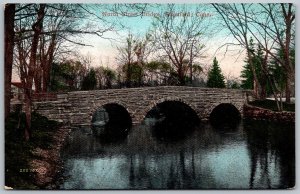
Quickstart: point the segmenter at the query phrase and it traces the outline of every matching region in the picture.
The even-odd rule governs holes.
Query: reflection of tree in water
[[[84,153],[91,153],[96,152],[97,147],[95,144],[94,138],[91,138],[91,136],[87,135],[87,132],[82,132],[85,130],[82,128],[76,128],[75,130],[74,128],[71,134],[68,138],[65,145],[64,144],[63,153],[62,151],[63,156],[70,156],[70,155],[74,156],[81,155]]]
[[[269,171],[273,162],[274,164],[274,168],[278,168],[278,172],[280,173],[280,181],[278,187],[281,188],[289,188],[294,186],[295,182],[295,153],[294,126],[291,124],[284,124],[263,122],[250,122],[244,121],[244,127],[247,134],[247,140],[249,153],[250,157],[251,167],[251,172],[249,186],[251,188],[258,188],[262,185],[267,185],[267,188],[272,188],[271,178],[272,176],[271,172]],[[257,176],[260,171],[260,177],[257,181],[255,176]]]
[[[272,140],[273,150],[277,150],[277,154],[280,158],[280,165],[281,175],[280,184],[281,184],[283,188],[292,187],[295,185],[295,125],[293,124],[283,124],[279,126],[281,127],[275,128],[279,131],[275,133],[274,132]]]
[[[185,161],[185,155],[183,151],[184,150],[181,150],[179,156],[180,154],[180,164],[181,170],[182,184],[182,188],[190,188],[191,182],[192,181],[191,178],[193,176],[190,176],[189,171],[188,173],[186,168]]]
[[[195,165],[195,154],[194,149],[193,147],[190,153],[185,151],[186,150],[180,150],[179,152],[179,156],[177,155],[175,159],[171,161],[169,169],[169,174],[167,184],[167,188],[170,189],[188,189],[203,188],[203,186],[207,185],[207,183],[205,179],[210,176],[211,176],[211,172],[209,168],[202,169],[204,168],[197,169]],[[211,180],[210,179],[210,184],[213,185],[215,181]]]
[[[141,155],[142,156],[134,155],[130,155],[130,166],[129,171],[130,169],[129,176],[129,184],[131,188],[141,188],[148,189],[153,188],[152,186],[150,173],[148,171],[146,167],[146,157]]]
[[[135,184],[135,179],[134,166],[132,156],[130,156],[130,166],[129,170],[130,168],[129,177],[129,182],[130,188],[134,188]]]
[[[211,174],[210,169],[196,168],[194,150],[189,150],[187,153],[187,150],[181,149],[178,154],[164,157],[157,156],[153,158],[153,156],[143,155],[131,155],[127,157],[127,159],[129,166],[128,180],[129,184],[129,188],[135,189],[136,188],[149,188],[153,189],[157,188],[164,189],[180,189],[201,188],[202,186],[207,184],[206,178]],[[213,181],[209,180],[212,185]]]
[[[202,177],[196,177],[197,172],[196,171],[194,160],[194,155],[189,153],[187,155],[193,158],[187,158],[185,150],[180,150],[178,154],[160,162],[156,161],[155,164],[157,169],[156,174],[159,175],[163,175],[166,177],[159,180],[157,179],[158,177],[153,176],[153,167],[151,167],[149,158],[145,155],[132,155],[128,157],[129,167],[129,184],[130,188],[160,188],[177,189],[181,189],[196,188],[200,184],[196,182]],[[191,165],[187,163],[191,161]]]

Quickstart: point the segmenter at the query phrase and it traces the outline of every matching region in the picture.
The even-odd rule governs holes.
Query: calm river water
[[[269,188],[276,189],[293,187],[295,182],[295,124],[274,124],[266,122],[248,121],[242,121],[236,129],[216,130],[209,124],[200,124],[195,130],[184,135],[179,139],[169,141],[156,138],[151,131],[151,126],[147,124],[132,127],[128,135],[122,141],[106,142],[92,134],[91,129],[85,128],[77,128],[71,134],[63,151],[62,156],[64,160],[64,182],[60,185],[60,189],[228,189],[260,189]]]

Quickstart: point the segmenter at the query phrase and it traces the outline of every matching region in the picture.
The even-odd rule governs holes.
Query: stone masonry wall
[[[277,122],[295,122],[295,112],[289,112],[285,111],[281,112],[277,112],[266,109],[261,108],[252,106],[247,104],[247,105],[244,106],[244,117],[246,118],[250,118],[256,120],[279,121]]]
[[[165,86],[163,87],[129,88],[125,89],[96,90],[90,91],[75,91],[62,94],[58,94],[56,101],[34,102],[33,108],[39,113],[51,119],[74,125],[89,125],[93,114],[99,107],[109,103],[116,103],[123,106],[127,110],[131,117],[134,124],[140,123],[144,118],[149,110],[150,110],[157,104],[169,100],[173,100],[180,101],[190,106],[202,120],[207,119],[214,108],[221,103],[231,103],[243,114],[243,106],[246,100],[246,91],[230,89],[217,89],[177,86]]]

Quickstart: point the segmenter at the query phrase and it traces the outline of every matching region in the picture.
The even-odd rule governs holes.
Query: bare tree
[[[119,53],[116,59],[121,66],[123,65],[127,65],[126,78],[126,83],[127,87],[131,87],[131,66],[134,61],[134,50],[136,41],[131,33],[129,33],[127,39],[126,37],[126,41],[123,46],[117,47],[117,49]]]
[[[253,57],[252,52],[253,52],[250,47],[249,30],[249,21],[247,13],[247,11],[251,5],[251,4],[212,4],[221,17],[222,20],[224,21],[225,25],[230,32],[237,41],[239,45],[246,49],[248,60],[249,65],[253,75],[254,83],[254,90],[256,97],[260,97],[261,86],[258,79],[257,73],[256,73],[252,58]]]
[[[263,49],[265,56],[263,62],[261,63],[263,72],[268,79],[273,91],[276,100],[277,102],[277,95],[275,83],[270,76],[270,72],[267,65],[270,57],[275,59],[286,70],[286,101],[290,103],[291,88],[291,84],[294,80],[295,69],[290,59],[291,52],[291,48],[294,44],[294,36],[295,28],[294,24],[295,20],[295,11],[293,6],[291,3],[287,4],[280,4],[240,4],[239,5],[233,4],[213,4],[213,5],[221,17],[227,27],[233,36],[239,43],[242,46],[246,49],[250,66],[254,76],[255,87],[254,90],[257,95],[261,90],[260,84],[257,77],[253,64],[251,61],[251,54],[248,41],[249,36],[253,37]],[[282,50],[284,54],[281,59],[277,54],[276,47]]]
[[[102,37],[104,33],[112,29],[112,26],[105,26],[107,28],[99,29],[104,26],[99,27],[94,27],[88,22],[94,15],[84,8],[76,4],[18,4],[18,12],[15,16],[15,41],[16,45],[15,52],[16,56],[15,61],[19,69],[20,77],[23,86],[25,99],[26,128],[25,133],[25,138],[27,141],[30,137],[31,119],[31,113],[32,89],[34,84],[37,91],[46,91],[49,84],[51,66],[56,54],[59,54],[62,44],[69,43],[86,46],[75,38],[78,36],[84,34],[91,34]]]
[[[177,73],[178,79],[180,85],[185,85],[185,78],[187,71],[184,64],[186,61],[189,65],[190,73],[190,80],[192,77],[192,67],[195,59],[200,57],[204,48],[203,39],[208,29],[208,23],[205,18],[199,18],[196,14],[199,8],[195,9],[194,13],[188,12],[188,9],[184,6],[177,5],[169,4],[164,7],[160,17],[156,17],[153,27],[153,38],[156,42],[155,46],[158,51],[167,58],[168,58],[173,66]]]
[[[295,67],[291,60],[291,48],[294,47],[295,25],[295,9],[292,3],[282,3],[280,4],[259,4],[260,9],[256,9],[252,10],[252,15],[256,17],[251,18],[252,25],[253,31],[250,27],[249,32],[250,30],[251,34],[256,40],[263,48],[266,53],[266,56],[269,56],[276,60],[284,69],[286,73],[286,89],[285,94],[286,98],[286,102],[290,102],[291,93],[292,85],[295,79]],[[283,56],[281,57],[277,55],[276,47],[283,51]],[[265,70],[267,70],[267,66],[265,65]]]
[[[32,40],[31,43],[31,48],[29,54],[29,60],[27,68],[22,68],[21,73],[21,79],[24,90],[25,101],[25,105],[24,109],[25,109],[26,120],[25,135],[25,139],[28,141],[31,135],[30,129],[31,131],[31,107],[32,99],[31,101],[32,93],[32,88],[34,76],[34,74],[36,70],[36,62],[38,45],[39,37],[42,31],[43,25],[43,21],[45,14],[45,4],[40,4],[37,8],[37,16],[35,21],[32,26],[33,34]],[[25,63],[25,59],[23,59],[24,61]]]
[[[82,34],[90,34],[103,37],[105,32],[112,30],[114,28],[106,22],[101,20],[100,25],[95,25],[101,18],[97,17],[94,13],[89,10],[92,6],[87,6],[75,4],[47,4],[45,8],[46,13],[44,20],[44,27],[39,37],[38,50],[37,67],[39,70],[35,72],[34,81],[35,87],[37,92],[44,91],[42,92],[47,92],[49,84],[51,66],[54,59],[63,52],[65,52],[70,43],[82,46],[90,46],[92,45],[87,45],[78,39]],[[26,5],[19,5],[25,7],[21,12],[16,15],[16,19],[20,22],[20,28],[16,29],[16,33],[20,35],[16,41],[21,41],[26,42],[26,39],[31,39],[33,34],[31,29],[29,27],[32,19],[32,15],[34,12],[33,5]]]

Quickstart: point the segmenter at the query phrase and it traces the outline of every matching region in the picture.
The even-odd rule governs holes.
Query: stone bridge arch
[[[118,100],[107,100],[109,101],[101,102],[94,102],[91,109],[90,110],[88,114],[89,116],[90,122],[92,119],[93,115],[97,110],[98,109],[106,105],[111,104],[116,104],[124,108],[128,113],[131,118],[132,122],[133,121],[134,115],[134,111],[133,111],[129,108],[128,104],[122,101]]]
[[[229,102],[225,101],[227,102],[220,102],[214,103],[209,106],[205,108],[205,114],[209,116],[215,108],[222,104],[230,104],[234,106],[239,112],[242,116],[243,112],[243,104],[231,102]]]
[[[172,96],[169,97],[163,98],[159,98],[158,100],[154,100],[150,102],[148,106],[141,112],[141,116],[139,120],[136,122],[140,123],[144,120],[148,112],[153,109],[153,108],[159,104],[164,102],[171,101],[180,102],[190,107],[197,115],[201,120],[199,111],[197,111],[197,106],[192,103],[188,102],[188,101],[183,99],[183,98]]]

